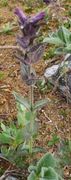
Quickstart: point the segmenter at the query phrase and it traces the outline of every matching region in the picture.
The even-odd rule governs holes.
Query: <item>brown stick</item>
[[[19,49],[19,46],[11,46],[8,45],[4,46],[0,46],[0,49]]]
[[[6,49],[10,49],[19,50],[24,53],[25,52],[23,48],[19,46],[15,46],[11,45],[13,46],[9,45],[4,45],[6,46],[0,46],[1,51],[3,48],[3,50]]]

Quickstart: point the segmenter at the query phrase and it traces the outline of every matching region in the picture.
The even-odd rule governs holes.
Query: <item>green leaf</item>
[[[41,174],[42,179],[43,179],[47,180],[45,179],[50,180],[59,180],[58,175],[55,170],[51,167],[47,168],[42,167]]]
[[[20,126],[24,126],[25,124],[25,117],[24,113],[18,112],[17,117],[19,127]]]
[[[24,131],[23,133],[24,129],[18,129],[16,130],[15,141],[14,142],[16,146],[22,144],[20,143],[24,142]]]
[[[36,173],[36,166],[30,165],[28,169],[29,172],[35,171]]]
[[[56,165],[56,160],[51,153],[46,153],[39,161],[37,164],[37,173],[40,173],[42,167],[55,167]]]
[[[70,53],[71,53],[71,44],[68,44],[64,49],[65,52]]]
[[[69,44],[70,40],[71,33],[68,29],[63,26],[61,27],[60,27],[58,31],[50,36],[44,39],[43,42],[46,43],[53,44],[58,45],[56,46],[62,45],[62,46],[66,44]]]
[[[0,133],[0,143],[3,144],[9,144],[11,141],[11,139],[8,135],[4,133]]]
[[[45,149],[41,147],[34,147],[32,150],[33,153],[45,152]]]
[[[3,79],[5,75],[4,76],[4,72],[0,71],[0,80],[2,80]]]
[[[64,54],[65,52],[64,53],[64,48],[63,47],[59,47],[61,48],[57,48],[55,51],[55,54],[58,55]]]
[[[48,146],[50,146],[54,145],[59,142],[59,137],[55,134],[53,134],[52,139],[48,142]]]
[[[25,118],[27,122],[30,122],[31,120],[31,116],[33,116],[33,115],[31,111],[27,111],[25,114]]]
[[[35,172],[33,170],[29,176],[28,176],[27,180],[39,180],[37,177]]]
[[[6,132],[6,127],[2,122],[1,125],[2,130]]]
[[[64,43],[59,37],[55,37],[51,36],[46,38],[43,40],[43,44],[44,43],[54,44],[58,46],[60,45],[64,45]]]
[[[1,149],[2,156],[3,154],[5,157],[8,153],[8,148],[6,146],[2,146]]]
[[[0,31],[0,35],[1,33],[10,34],[11,33],[14,27],[12,26],[14,25],[9,22],[4,25],[3,26],[1,30]]]
[[[71,33],[70,33],[68,29],[63,26],[58,30],[58,35],[61,40],[65,43],[68,43],[69,41],[69,37]]]
[[[48,142],[48,146],[52,146],[56,143],[52,140]]]
[[[18,102],[24,106],[25,108],[26,106],[26,109],[30,110],[30,104],[27,99],[24,98],[17,93],[15,91],[13,94],[17,102]]]
[[[49,99],[42,99],[44,100],[40,100],[36,102],[33,108],[35,110],[39,109],[46,105],[46,104],[50,102]]]
[[[27,110],[22,104],[18,103],[17,102],[17,107],[18,111],[17,116],[18,121],[18,125],[24,127],[22,126],[26,125],[26,123],[25,114]]]

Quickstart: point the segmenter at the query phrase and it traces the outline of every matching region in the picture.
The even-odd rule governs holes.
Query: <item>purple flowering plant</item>
[[[26,107],[25,114],[25,118],[26,116],[28,120],[29,121],[25,120],[25,126],[27,123],[30,130],[30,139],[29,144],[30,144],[29,148],[30,152],[32,152],[33,142],[33,137],[37,129],[36,115],[36,111],[45,105],[48,101],[49,100],[40,100],[36,102],[34,102],[34,85],[38,79],[38,78],[36,75],[36,73],[32,66],[34,64],[38,63],[41,59],[43,55],[45,48],[45,43],[39,42],[37,40],[39,36],[39,32],[42,25],[44,21],[45,17],[45,11],[43,11],[33,16],[30,16],[30,17],[26,15],[25,14],[21,9],[17,8],[15,9],[15,13],[18,17],[18,21],[21,33],[17,36],[17,40],[16,40],[19,47],[19,48],[16,54],[16,58],[20,61],[20,65],[22,78],[29,87],[29,97],[28,101],[24,98],[19,95],[15,92],[14,93],[15,98],[17,102],[23,106],[23,108]],[[22,126],[23,124],[23,116],[22,118]],[[35,128],[36,130],[34,130]]]
[[[21,31],[21,36],[20,34],[17,38],[17,44],[20,46],[21,50],[20,52],[20,49],[17,55],[16,53],[16,56],[20,61],[22,65],[21,68],[25,69],[21,72],[25,72],[26,73],[22,73],[24,81],[25,79],[27,84],[27,81],[29,85],[29,81],[30,81],[32,85],[33,78],[36,78],[33,76],[35,76],[33,72],[30,73],[29,71],[31,71],[30,68],[32,65],[33,64],[38,62],[41,58],[43,54],[44,50],[44,45],[42,43],[38,43],[37,45],[36,40],[36,39],[38,35],[38,32],[40,28],[41,24],[45,17],[45,13],[44,11],[37,14],[37,15],[30,17],[27,16],[18,8],[15,9],[15,14],[18,16],[19,20],[19,24]],[[27,71],[28,68],[28,73]]]

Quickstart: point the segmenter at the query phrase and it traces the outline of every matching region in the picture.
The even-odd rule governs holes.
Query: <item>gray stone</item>
[[[50,83],[54,85],[56,84],[56,85],[60,91],[63,96],[68,98],[70,103],[71,103],[71,54],[67,54],[65,57],[64,62],[63,60],[60,64],[54,65],[50,67],[45,70],[44,76]]]
[[[59,66],[60,65],[52,65],[54,66],[50,67],[47,69],[46,70],[44,74],[44,75],[47,79],[47,76],[49,78],[53,76],[57,73]]]
[[[11,176],[6,176],[5,174],[1,176],[0,179],[1,180],[20,180],[15,177]]]
[[[54,84],[55,80],[56,82],[57,77],[57,73],[59,69],[59,65],[54,65],[50,67],[45,70],[44,77],[49,80],[51,84]]]
[[[18,180],[18,179],[12,176],[8,176],[5,180]]]

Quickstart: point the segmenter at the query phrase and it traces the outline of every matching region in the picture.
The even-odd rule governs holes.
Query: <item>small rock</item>
[[[59,66],[60,65],[52,65],[54,66],[50,67],[47,69],[46,70],[44,74],[45,77],[48,78],[55,75],[57,73]]]
[[[5,180],[18,180],[18,179],[12,176],[8,176]]]

